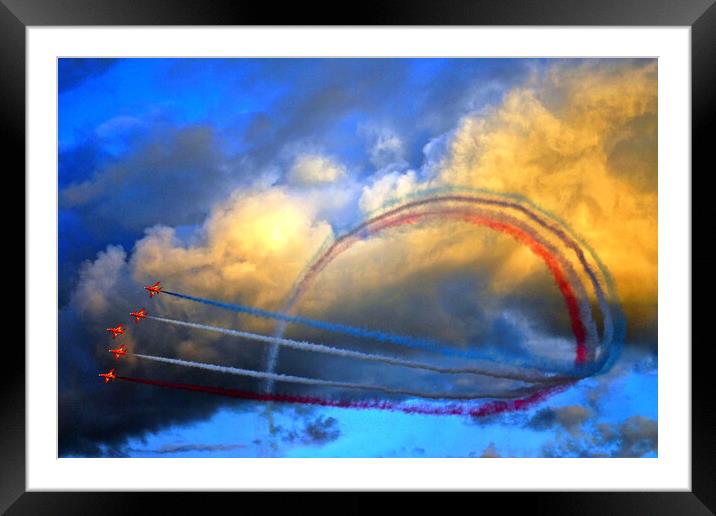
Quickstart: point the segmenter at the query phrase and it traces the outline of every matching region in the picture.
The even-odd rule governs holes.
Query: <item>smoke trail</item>
[[[510,399],[533,393],[534,389],[527,388],[517,389],[507,392],[464,394],[456,394],[451,392],[433,393],[427,393],[405,389],[395,389],[378,385],[333,381],[327,380],[251,370],[164,357],[139,354],[134,352],[133,356],[143,359],[187,367],[191,367],[228,374],[281,382],[330,387],[384,392],[389,394],[440,400],[450,399],[463,400],[486,399]]]
[[[501,371],[495,371],[483,368],[473,367],[450,367],[440,366],[376,354],[356,351],[303,341],[263,335],[220,327],[147,315],[148,319],[175,325],[215,332],[246,339],[305,351],[309,351],[350,358],[442,373],[453,374],[470,374],[523,381],[523,382],[553,384],[563,382],[565,377],[532,375],[517,372]]]
[[[363,228],[367,233],[371,234],[413,222],[417,219],[434,216],[456,216],[474,224],[486,226],[494,230],[508,234],[525,245],[543,260],[552,274],[556,283],[566,302],[574,335],[577,342],[576,365],[583,365],[587,358],[587,349],[586,345],[587,327],[584,322],[585,317],[591,320],[591,310],[589,306],[578,302],[571,285],[563,271],[564,264],[554,256],[556,249],[548,247],[539,237],[523,227],[515,219],[502,214],[487,216],[480,210],[467,211],[458,209],[445,209],[437,211],[400,213],[396,218],[381,219],[378,224]],[[305,289],[305,284],[323,270],[333,259],[350,246],[351,239],[346,239],[327,251],[310,270],[309,274],[300,285],[298,290],[293,295],[287,306],[291,306]],[[278,325],[274,335],[278,337],[285,331],[286,324]],[[593,338],[596,342],[596,329],[593,329]],[[576,275],[572,280],[579,284]],[[585,292],[580,287],[579,292]],[[270,361],[269,366],[275,362]]]
[[[244,305],[234,304],[193,296],[186,294],[162,290],[162,293],[192,301],[197,302],[259,317],[273,319],[289,323],[293,323],[331,332],[344,334],[356,337],[372,339],[378,341],[449,356],[472,359],[495,361],[495,359],[484,354],[472,351],[472,352],[450,348],[448,344],[432,340],[422,339],[382,332],[336,323],[332,323],[299,316],[294,316],[283,313],[270,311]]]
[[[508,215],[492,213],[478,208],[467,211],[463,209],[444,209],[437,211],[425,211],[417,214],[410,213],[385,221],[381,225],[370,228],[372,233],[399,226],[407,223],[411,224],[420,219],[434,216],[459,218],[467,222],[488,227],[511,236],[527,247],[545,262],[565,300],[577,346],[575,362],[578,366],[584,365],[587,359],[587,341],[596,346],[598,339],[596,327],[592,319],[591,309],[586,293],[573,268],[561,255],[558,250],[525,227],[522,223]],[[575,290],[579,295],[579,299],[575,294]]]
[[[424,199],[410,202],[367,220],[334,241],[332,245],[308,268],[292,293],[283,311],[288,314],[311,280],[338,254],[349,247],[362,235],[366,236],[381,230],[380,223],[394,216],[409,212],[403,216],[411,217],[410,210],[432,204],[438,204],[444,202],[465,202],[515,210],[527,216],[533,221],[554,234],[571,249],[574,251],[591,280],[604,318],[605,329],[604,338],[605,356],[590,367],[592,373],[596,370],[602,369],[607,361],[613,336],[613,323],[609,305],[606,301],[602,287],[593,270],[587,261],[580,247],[563,231],[522,205],[514,201],[498,200],[482,197],[471,197],[462,195],[454,195]],[[573,330],[577,339],[577,355],[575,361],[582,375],[588,374],[585,362],[587,358],[583,334],[586,328],[581,317],[575,317],[575,309],[580,312],[575,297],[569,295],[569,284],[561,282],[555,277],[568,305]],[[270,348],[267,359],[267,371],[273,371],[276,365],[279,348],[275,345]],[[277,325],[273,336],[282,337],[287,325],[285,319]],[[536,233],[523,229],[523,234],[536,239]],[[551,269],[552,258],[541,255]],[[272,387],[270,380],[266,385],[266,391],[270,392]]]
[[[492,220],[480,210],[473,210],[474,213],[452,209],[427,212],[409,212],[404,214],[397,210],[393,210],[397,216],[393,218],[382,216],[377,217],[372,222],[363,224],[350,233],[338,239],[308,270],[286,305],[286,313],[290,310],[312,279],[324,269],[335,257],[348,248],[362,231],[369,235],[395,226],[413,222],[427,216],[459,216],[470,222],[486,226],[498,231],[508,234],[528,247],[545,262],[565,300],[577,346],[575,361],[578,370],[568,372],[560,368],[559,373],[586,377],[590,372],[586,367],[587,353],[586,338],[588,333],[592,341],[597,342],[596,330],[591,317],[591,309],[588,303],[578,301],[571,284],[565,276],[565,270],[581,295],[586,298],[586,294],[573,269],[559,254],[557,250],[510,216],[502,214],[497,215],[497,220]],[[275,367],[278,355],[278,346],[272,346],[269,351],[267,362],[267,370],[272,371]],[[281,337],[286,330],[286,321],[293,317],[286,314],[273,333],[274,337]],[[536,369],[548,368],[554,370],[558,368],[553,364],[548,364],[544,362],[540,364],[533,363],[529,365]],[[484,355],[467,353],[471,358],[488,359]],[[501,363],[510,362],[514,365],[525,365],[501,358]],[[270,393],[271,385],[270,380],[266,385],[266,391]]]
[[[436,405],[400,403],[383,400],[370,400],[358,401],[325,399],[320,397],[265,393],[181,383],[176,383],[135,377],[117,376],[117,379],[140,384],[205,393],[255,401],[291,403],[329,407],[368,410],[386,410],[418,415],[485,417],[509,411],[524,410],[554,394],[567,388],[569,384],[554,387],[534,393],[526,397],[507,401],[501,400],[488,402],[478,406],[456,403]]]
[[[330,261],[343,250],[351,245],[351,241],[363,234],[369,235],[381,230],[380,223],[385,220],[389,220],[392,216],[407,212],[412,209],[440,203],[451,202],[478,204],[516,210],[556,236],[568,247],[574,251],[583,267],[590,278],[599,301],[600,308],[604,316],[605,324],[605,342],[610,342],[613,336],[612,319],[609,305],[606,301],[601,284],[594,271],[587,261],[579,245],[562,230],[517,202],[483,197],[473,197],[462,195],[448,195],[412,201],[387,211],[365,221],[349,232],[336,239],[330,248],[317,260],[309,268],[289,300],[286,306],[290,308],[294,304],[301,292],[303,286]]]

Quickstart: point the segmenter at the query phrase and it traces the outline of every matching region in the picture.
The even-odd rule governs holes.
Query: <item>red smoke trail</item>
[[[509,235],[524,244],[545,262],[551,273],[566,303],[572,329],[576,342],[576,349],[575,364],[580,365],[584,364],[587,358],[586,331],[579,310],[578,302],[572,288],[555,256],[540,243],[528,232],[511,224],[480,215],[468,214],[461,210],[445,210],[432,212],[410,213],[393,218],[382,218],[378,223],[369,225],[365,230],[370,234],[374,234],[389,228],[393,228],[408,224],[414,224],[422,218],[430,215],[460,216],[467,222],[483,226]],[[320,265],[310,271],[314,275],[321,271],[332,259],[345,249],[352,239],[347,239],[334,248],[333,252],[329,251],[322,258]],[[309,278],[304,278],[303,284]]]
[[[556,259],[528,233],[518,228],[506,224],[502,222],[490,220],[480,216],[472,215],[465,218],[472,223],[483,225],[512,236],[526,245],[536,254],[543,259],[552,274],[562,293],[567,305],[572,327],[577,343],[575,362],[581,365],[586,359],[585,329],[579,313],[577,300],[572,289]]]
[[[339,237],[307,271],[301,283],[324,267],[326,261],[330,261],[333,253],[347,241],[365,232],[374,233],[373,227],[385,220],[393,216],[411,209],[433,204],[437,204],[445,202],[465,202],[473,204],[482,204],[518,210],[544,228],[552,232],[577,254],[579,260],[585,269],[599,294],[602,294],[601,285],[594,272],[589,265],[579,245],[563,231],[543,219],[532,211],[518,203],[510,201],[460,195],[448,195],[408,202],[365,221],[349,232]],[[293,304],[289,300],[289,305]]]
[[[448,415],[479,417],[494,415],[509,411],[525,410],[534,404],[543,400],[549,396],[565,389],[572,384],[565,384],[543,390],[521,399],[505,401],[501,400],[489,402],[476,406],[460,403],[452,403],[447,405],[435,406],[424,404],[412,405],[384,400],[367,400],[363,401],[341,400],[331,400],[318,397],[268,393],[260,393],[248,391],[190,384],[168,382],[143,378],[116,376],[119,380],[174,389],[186,390],[249,400],[260,401],[270,401],[339,408],[385,410],[410,414],[443,416]]]
[[[554,234],[574,251],[589,277],[593,285],[606,320],[611,321],[611,317],[604,296],[601,284],[585,257],[583,252],[579,245],[562,230],[519,203],[512,201],[476,196],[454,195],[447,195],[408,202],[365,221],[346,234],[337,239],[307,270],[303,278],[298,283],[286,306],[286,310],[290,310],[311,280],[317,274],[338,254],[357,240],[368,235],[376,233],[390,226],[390,220],[394,215],[398,215],[402,212],[408,212],[406,222],[412,224],[420,218],[420,214],[411,214],[410,210],[421,207],[446,202],[466,202],[472,204],[481,204],[516,210],[525,215],[533,221]],[[577,350],[576,364],[583,365],[587,358],[587,351],[585,347]],[[581,320],[577,323],[572,319],[573,328],[578,332],[584,331],[584,326]],[[281,332],[286,325],[279,326]]]
[[[577,343],[575,360],[576,364],[583,364],[586,359],[586,332],[579,311],[577,299],[556,258],[531,235],[522,229],[506,223],[479,215],[465,214],[462,218],[467,222],[483,226],[509,235],[527,246],[538,256],[543,259],[553,276],[566,302],[573,332]],[[384,221],[376,228],[371,228],[371,233],[407,224],[414,224],[419,215],[409,214],[393,220]],[[437,214],[451,215],[450,212],[445,211]],[[428,212],[421,215],[432,215]]]

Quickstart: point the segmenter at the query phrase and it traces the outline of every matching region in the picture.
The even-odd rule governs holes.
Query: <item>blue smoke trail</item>
[[[229,303],[163,290],[162,293],[188,300],[237,312],[306,326],[326,331],[375,340],[447,356],[496,362],[529,367],[538,370],[544,367],[549,369],[550,372],[572,375],[576,374],[573,367],[567,369],[555,368],[555,364],[534,364],[518,361],[512,362],[502,357],[496,357],[473,351],[466,351],[453,348],[442,342],[388,333],[351,326],[338,323],[334,323],[281,313],[248,306]],[[575,376],[583,376],[584,372],[580,372]]]

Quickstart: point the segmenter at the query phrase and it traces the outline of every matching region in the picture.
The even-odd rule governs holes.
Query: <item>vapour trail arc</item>
[[[534,388],[520,388],[507,391],[488,393],[467,393],[459,394],[452,392],[439,392],[429,393],[407,389],[385,387],[384,385],[344,382],[258,371],[193,361],[189,361],[173,358],[133,353],[135,357],[146,360],[234,375],[259,379],[290,383],[347,389],[374,391],[379,391],[387,394],[437,400],[465,400],[488,399],[512,399],[534,393]]]
[[[402,217],[380,221],[381,225],[371,228],[372,233],[429,216],[458,217],[508,233],[527,245],[544,260],[555,277],[556,282],[567,303],[578,347],[577,363],[584,365],[586,361],[585,332],[587,333],[593,349],[598,339],[596,328],[591,316],[591,307],[584,288],[571,265],[553,246],[537,235],[531,234],[528,228],[519,221],[508,215],[498,216],[503,222],[491,222],[490,216],[481,209],[474,209],[470,212],[454,209],[402,215]],[[357,336],[463,358],[485,360],[495,362],[495,358],[475,350],[467,351],[451,348],[448,344],[426,339],[420,339],[359,328],[275,312],[167,291],[171,295],[261,317],[266,317],[309,326],[319,329]],[[545,362],[529,364],[506,360],[499,361],[518,366],[532,367],[543,372],[555,371],[565,375],[587,376],[592,373],[583,366],[576,372],[559,368],[553,363]],[[341,251],[334,244],[325,254],[333,253],[332,259]],[[279,326],[273,336],[278,336],[286,328],[285,324]],[[311,271],[314,275],[321,270],[314,266]],[[571,290],[575,289],[579,295],[575,297]],[[565,273],[569,278],[568,282],[564,277]],[[274,352],[273,348],[269,351],[270,355]],[[483,215],[476,219],[474,215]]]
[[[565,298],[569,311],[573,329],[577,342],[577,363],[583,363],[586,359],[585,336],[585,326],[583,319],[585,310],[577,307],[578,303],[560,268],[556,265],[557,261],[545,248],[539,238],[531,236],[525,229],[501,223],[494,222],[491,227],[506,232],[528,244],[531,249],[544,259],[552,272],[559,287]],[[344,237],[335,242],[309,270],[308,276],[301,282],[289,305],[294,304],[299,296],[305,289],[306,283],[322,270],[332,259],[351,245],[351,240]],[[370,228],[366,233],[376,232],[405,223],[412,222],[428,215],[436,216],[455,215],[452,209],[448,211],[423,213],[419,212],[410,212],[399,217],[394,220],[384,217],[375,222],[376,228]],[[491,224],[489,220],[484,218],[480,219],[472,218],[469,212],[459,212],[460,216],[474,223]],[[366,225],[362,225],[349,235],[350,239],[356,241],[360,232],[366,229]],[[275,348],[272,348],[269,358],[269,371],[275,366]],[[280,336],[285,329],[286,325],[281,323],[273,335]]]
[[[366,238],[394,226],[391,222],[391,217],[398,216],[404,212],[407,221],[416,221],[425,216],[419,211],[413,211],[430,205],[444,203],[463,203],[493,206],[500,208],[519,208],[519,212],[528,214],[531,220],[540,222],[542,227],[550,229],[563,241],[568,241],[569,247],[576,250],[583,266],[588,272],[598,298],[605,318],[605,341],[610,340],[612,335],[610,310],[607,305],[599,282],[578,246],[561,230],[552,226],[516,203],[491,199],[465,197],[467,196],[446,196],[437,198],[414,201],[379,215],[361,224],[348,233],[338,238],[308,270],[305,276],[289,299],[287,306],[293,306],[297,298],[302,292],[308,282],[339,254],[349,248],[352,244],[361,239]],[[526,232],[536,241],[537,236],[535,231]],[[496,221],[507,216],[497,213],[495,217]]]
[[[337,400],[319,397],[269,393],[259,393],[250,391],[172,382],[143,378],[122,376],[118,375],[116,379],[129,382],[167,388],[197,392],[255,401],[287,403],[360,410],[382,410],[417,415],[453,416],[485,417],[507,412],[525,410],[549,396],[565,389],[568,385],[557,386],[531,394],[523,398],[511,400],[497,400],[476,405],[465,403],[453,403],[436,405],[394,402],[386,400]]]
[[[597,361],[591,355],[592,363],[586,364],[586,350],[580,342],[580,327],[585,328],[594,323],[591,314],[591,306],[589,317],[585,317],[584,310],[576,318],[574,307],[575,301],[565,294],[570,285],[562,281],[555,275],[558,285],[565,297],[577,343],[577,349],[575,362],[581,377],[597,373],[608,363],[612,343],[615,337],[611,306],[607,301],[601,284],[596,273],[588,262],[578,243],[552,221],[544,219],[544,211],[540,214],[513,199],[495,199],[484,196],[444,195],[409,202],[364,221],[353,229],[335,240],[306,270],[305,274],[297,281],[296,286],[284,308],[284,313],[289,314],[300,297],[329,262],[360,239],[369,237],[391,226],[391,217],[403,215],[406,222],[413,222],[421,218],[420,209],[428,205],[453,204],[482,205],[516,212],[527,217],[531,221],[560,240],[568,249],[572,250],[590,280],[603,316],[604,328],[601,355]],[[618,306],[611,279],[601,261],[596,258],[600,268],[604,273],[611,296],[610,301]],[[269,352],[267,360],[267,371],[274,371],[278,354],[278,346],[273,346]],[[506,229],[505,218],[498,213],[492,229]],[[284,320],[277,325],[274,336],[281,337],[290,321]],[[538,242],[537,231],[522,231],[520,236],[529,236]],[[540,254],[550,268],[551,258]],[[267,382],[266,391],[271,392],[271,383]],[[597,255],[589,248],[590,254]],[[584,318],[588,321],[585,326]]]
[[[219,333],[227,335],[264,343],[273,344],[298,350],[328,354],[336,356],[380,363],[446,374],[467,374],[515,380],[524,382],[546,384],[553,384],[563,382],[565,377],[528,374],[524,372],[514,371],[500,371],[476,367],[447,367],[386,356],[378,354],[362,352],[304,341],[269,336],[210,325],[147,315],[147,319],[174,325]]]

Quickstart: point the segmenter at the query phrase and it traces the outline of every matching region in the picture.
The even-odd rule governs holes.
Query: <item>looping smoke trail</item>
[[[570,384],[565,384],[540,391],[520,399],[504,401],[500,400],[484,403],[478,406],[462,403],[455,403],[436,405],[399,403],[386,400],[365,400],[361,401],[335,400],[318,397],[268,393],[258,393],[249,391],[171,382],[135,377],[117,376],[118,380],[167,388],[192,391],[256,401],[289,403],[364,410],[384,410],[419,415],[427,415],[444,416],[448,415],[478,417],[490,416],[505,412],[512,411],[524,410],[552,395],[567,388]]]
[[[154,316],[147,316],[148,319],[175,325],[215,332],[246,339],[301,350],[321,353],[350,358],[442,373],[453,374],[469,374],[499,378],[509,379],[532,383],[556,384],[564,381],[566,377],[536,375],[530,375],[525,373],[504,371],[496,371],[484,368],[472,367],[447,367],[407,360],[376,354],[356,351],[303,341],[262,335],[254,333],[203,324],[177,320]]]
[[[576,370],[559,373],[580,376],[587,376],[595,371],[586,367],[588,352],[586,344],[587,328],[591,328],[591,312],[588,306],[578,301],[571,284],[565,275],[565,264],[555,254],[556,250],[545,245],[538,235],[515,221],[512,217],[502,214],[496,214],[496,219],[491,219],[479,211],[472,214],[463,210],[445,209],[425,212],[406,211],[401,208],[387,213],[396,216],[392,219],[385,214],[364,223],[348,234],[336,240],[308,270],[305,277],[301,280],[286,306],[285,312],[289,312],[312,279],[318,274],[339,254],[347,249],[365,233],[364,237],[392,227],[418,221],[427,216],[460,216],[466,221],[485,226],[506,233],[525,245],[543,260],[552,274],[565,300],[577,346],[575,361]],[[267,371],[274,370],[278,355],[278,347],[274,345],[269,349]],[[273,335],[281,338],[292,316],[285,314],[276,328]],[[414,203],[419,206],[428,205],[439,200],[435,199],[428,202]],[[271,381],[266,384],[266,392],[271,391]],[[547,366],[556,371],[557,367],[551,365]],[[590,324],[585,325],[585,317],[589,320]],[[533,368],[542,368],[534,363]],[[580,287],[576,287],[579,292],[584,290]],[[571,279],[578,282],[575,277]]]
[[[394,215],[404,214],[406,222],[414,222],[415,215],[411,218],[411,210],[425,205],[451,202],[479,204],[516,211],[524,215],[547,231],[555,235],[569,248],[573,250],[592,283],[604,321],[603,354],[596,360],[592,352],[587,356],[583,338],[579,336],[585,329],[580,308],[576,310],[574,297],[569,297],[569,284],[555,277],[567,303],[573,330],[578,343],[575,367],[585,376],[597,373],[614,362],[610,360],[615,334],[610,304],[606,300],[601,284],[578,244],[566,233],[550,221],[514,200],[491,199],[484,196],[446,195],[409,202],[379,215],[372,217],[337,239],[308,268],[297,283],[282,312],[289,314],[302,294],[314,278],[336,255],[350,247],[356,240],[381,230],[381,222],[388,220]],[[267,371],[275,370],[280,346],[274,345],[269,350],[267,358]],[[284,319],[278,323],[273,335],[277,337],[282,337],[289,321]],[[618,306],[608,273],[605,276],[613,302]],[[538,251],[550,269],[554,272],[553,259]],[[269,380],[264,387],[267,393],[272,392],[272,382]],[[621,335],[619,321],[621,312],[617,309],[618,339]],[[536,236],[536,231],[521,231],[526,236]],[[598,260],[601,271],[606,270]],[[589,366],[585,363],[588,357],[590,361]],[[535,247],[528,244],[535,252]],[[370,228],[374,224],[377,229]],[[389,227],[389,223],[383,227]]]
[[[377,391],[389,394],[407,396],[427,399],[444,400],[450,399],[461,400],[490,399],[511,399],[522,396],[528,395],[534,392],[534,388],[526,388],[516,389],[506,392],[457,394],[452,392],[427,393],[405,389],[395,389],[379,385],[341,382],[274,373],[263,372],[178,359],[133,353],[133,357],[187,367],[191,367],[223,373],[260,379],[282,382],[350,389]]]
[[[591,321],[591,310],[587,307],[582,310],[572,287],[563,270],[563,266],[555,255],[556,249],[548,249],[535,233],[516,223],[515,219],[501,214],[493,214],[492,218],[479,210],[474,213],[458,209],[446,208],[440,210],[399,213],[392,219],[383,217],[371,224],[365,223],[357,230],[337,240],[309,270],[308,274],[299,285],[288,304],[290,308],[305,290],[306,284],[319,273],[334,259],[359,239],[362,232],[367,234],[363,237],[388,229],[414,223],[419,220],[430,217],[458,217],[465,221],[484,226],[508,234],[525,245],[545,262],[565,300],[577,346],[575,364],[582,369],[587,359],[586,328],[583,317],[588,317]],[[286,328],[286,319],[282,319],[283,323],[277,326],[274,336],[281,337]],[[273,369],[278,350],[274,347],[271,351],[268,370]],[[584,290],[578,287],[579,292]],[[574,281],[579,282],[575,276]]]
[[[293,306],[304,289],[307,283],[318,273],[338,254],[349,247],[355,241],[385,229],[389,225],[380,225],[385,221],[396,215],[405,213],[404,217],[420,217],[420,212],[409,211],[434,204],[449,203],[461,203],[471,205],[482,205],[513,210],[524,215],[544,229],[555,235],[569,248],[577,255],[579,261],[590,278],[599,302],[600,308],[604,316],[605,326],[604,343],[610,343],[613,337],[613,325],[610,307],[606,300],[601,284],[594,271],[587,261],[579,245],[561,229],[524,206],[512,200],[497,199],[480,196],[454,195],[447,195],[408,202],[365,221],[347,233],[338,238],[308,269],[286,304],[285,313]],[[283,324],[277,328],[276,337],[280,335],[287,325]],[[605,353],[605,358],[600,360],[599,367],[603,366],[609,353]]]

